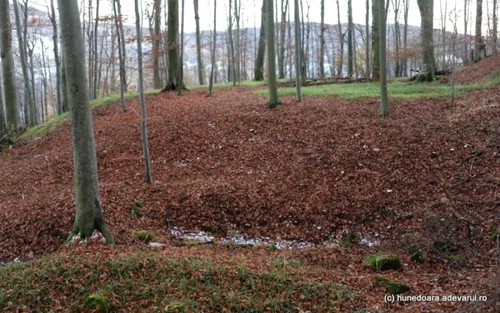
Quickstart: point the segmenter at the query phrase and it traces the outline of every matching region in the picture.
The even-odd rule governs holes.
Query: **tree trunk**
[[[97,92],[99,84],[98,73],[98,67],[100,62],[98,56],[98,47],[99,27],[98,29],[99,15],[100,1],[96,0],[96,12],[94,28],[94,35],[93,40],[94,38],[93,55],[94,59],[93,60],[93,82],[92,99],[96,99],[97,97]]]
[[[372,0],[372,49],[373,53],[372,76],[372,80],[376,82],[380,81],[380,39],[381,41],[380,34],[380,15],[381,13],[379,9],[379,5],[378,0]]]
[[[119,63],[120,88],[120,95],[122,111],[125,112],[127,111],[127,107],[125,103],[124,94],[126,91],[126,85],[125,58],[123,50],[122,33],[123,28],[120,28],[120,24],[119,19],[121,22],[122,16],[118,12],[118,8],[120,4],[119,0],[113,0],[113,9],[115,17],[114,19],[117,36],[118,45]]]
[[[281,3],[281,12],[280,35],[280,40],[278,57],[279,77],[281,79],[285,78],[285,45],[287,44],[286,37],[286,29],[287,23],[286,18],[289,2],[288,0],[282,0]]]
[[[266,32],[265,28],[266,24],[266,0],[263,0],[263,3],[261,13],[261,22],[260,31],[259,42],[256,59],[256,63],[254,73],[254,81],[260,81],[264,80],[264,61],[266,45]]]
[[[405,9],[404,10],[404,25],[403,44],[403,48],[405,56],[403,60],[403,75],[407,77],[408,75],[408,60],[407,56],[408,54],[408,26],[409,6],[409,1],[411,0],[404,0]]]
[[[179,68],[181,66],[179,58],[179,5],[178,0],[168,0],[168,31],[167,33],[168,61],[169,66],[168,69],[168,80],[167,84],[164,89],[164,91],[176,91],[179,85],[183,89],[185,88],[184,84],[182,80],[180,80],[179,73],[180,73]]]
[[[36,125],[36,121],[34,118],[34,103],[33,96],[31,92],[30,79],[28,71],[26,52],[21,30],[21,25],[18,5],[17,0],[14,0],[13,2],[16,24],[17,30],[18,44],[24,83],[25,90],[25,94],[24,105],[27,109],[27,116],[25,116],[25,120],[26,126],[32,126]]]
[[[200,85],[204,85],[204,68],[202,60],[201,45],[201,36],[200,32],[199,15],[199,7],[198,0],[194,0],[194,8],[196,27],[196,45],[197,55],[198,77],[198,81]]]
[[[485,44],[482,38],[482,4],[483,0],[477,0],[476,3],[476,15],[475,36],[475,51],[474,60],[477,61],[485,57]]]
[[[229,76],[231,81],[232,79],[233,86],[236,86],[236,70],[235,51],[233,35],[233,28],[232,5],[233,0],[229,0],[228,19],[228,32],[229,48],[228,58]]]
[[[343,75],[344,55],[344,36],[345,36],[342,30],[342,26],[340,16],[340,9],[339,0],[336,0],[338,17],[338,28],[339,38],[340,48],[338,61],[337,68],[337,77],[342,77]]]
[[[138,85],[140,102],[141,112],[141,137],[145,167],[145,180],[147,184],[152,182],[151,168],[151,164],[149,154],[147,131],[147,114],[145,101],[144,86],[143,62],[142,45],[142,38],[141,21],[138,0],[135,0],[135,7],[136,29],[137,42],[138,68]]]
[[[99,193],[98,175],[91,109],[89,103],[88,85],[84,60],[85,58],[83,38],[82,34],[77,0],[58,0],[60,14],[61,38],[62,42],[70,109],[74,163],[74,173],[76,208],[76,215],[72,235],[85,239],[90,238],[95,230],[101,231],[108,244],[114,244],[114,238],[104,222]]]
[[[418,0],[418,5],[421,16],[421,44],[423,63],[423,72],[424,72],[421,76],[421,80],[430,81],[434,81],[435,64],[434,53],[433,30],[433,14],[434,0]]]
[[[268,56],[267,60],[268,66],[268,79],[269,95],[268,108],[275,108],[281,104],[278,98],[277,84],[275,57],[275,43],[274,16],[273,11],[274,9],[273,0],[264,0],[266,3],[266,30],[267,44]]]
[[[179,71],[178,75],[179,79],[177,79],[181,82],[183,82],[184,76],[183,66],[184,54],[184,29],[185,1],[181,0],[182,5],[181,6],[181,31],[180,36],[181,34],[180,50],[180,54]],[[184,88],[184,84],[177,84],[177,94],[180,96]]]
[[[369,22],[370,20],[370,0],[366,0],[366,9],[365,24],[366,46],[365,51],[366,77],[367,81],[370,77],[370,40],[369,42],[370,34]]]
[[[354,69],[354,59],[353,38],[353,25],[352,4],[352,0],[348,0],[348,32],[347,36],[348,54],[348,77],[352,78],[353,77]]]
[[[301,88],[302,83],[301,72],[301,66],[302,62],[301,57],[301,39],[300,32],[301,24],[299,6],[299,0],[295,0],[294,6],[295,32],[295,65],[296,87],[296,100],[301,103],[302,99]]]
[[[498,0],[493,0],[493,14],[492,18],[493,20],[492,39],[492,52],[495,57],[497,54],[498,31],[498,19],[497,15],[498,5]]]
[[[321,18],[320,27],[321,27],[320,32],[320,46],[319,67],[319,75],[321,79],[324,79],[325,77],[324,59],[325,55],[325,33],[326,27],[324,19],[325,15],[325,7],[324,0],[321,0],[321,15],[320,20]]]
[[[153,85],[154,89],[161,89],[163,84],[160,73],[160,60],[162,52],[161,49],[161,36],[162,38],[161,29],[161,0],[154,0],[154,29],[153,52]]]
[[[217,33],[216,29],[217,11],[216,12],[217,6],[217,2],[218,1],[214,0],[214,17],[213,22],[214,26],[213,35],[212,49],[211,60],[211,68],[209,80],[209,92],[208,96],[213,96],[214,75],[215,62],[216,58],[215,53],[216,55],[216,45]]]
[[[61,94],[61,64],[59,52],[59,38],[58,27],[56,19],[56,15],[54,3],[54,0],[51,0],[50,4],[51,6],[51,13],[49,16],[52,25],[53,31],[53,35],[54,57],[56,68],[56,88],[57,110],[57,114],[61,114],[64,112],[62,103]]]
[[[6,121],[4,109],[3,92],[3,85],[0,81],[0,138],[5,134],[7,130],[6,127]],[[2,71],[0,66],[0,79],[2,76]],[[1,138],[0,141],[1,143]]]
[[[12,47],[12,27],[10,21],[9,0],[0,0],[0,26],[0,39],[1,43],[0,50],[0,57],[2,65],[3,83],[5,99],[6,113],[6,126],[8,131],[18,130],[19,115],[17,103],[17,97],[15,81],[15,75],[13,54]]]
[[[384,0],[378,0],[379,19],[380,55],[380,92],[381,96],[380,111],[380,116],[387,117],[389,114],[389,107],[387,89],[387,78],[386,55],[386,17],[385,19],[386,12],[385,7]]]

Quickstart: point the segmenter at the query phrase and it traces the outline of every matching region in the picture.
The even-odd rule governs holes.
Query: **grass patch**
[[[36,138],[44,136],[51,132],[58,126],[62,124],[68,118],[69,114],[67,112],[60,115],[51,118],[43,124],[28,128],[17,140],[21,142],[28,142]],[[115,94],[110,96],[99,98],[91,102],[92,108],[97,108],[102,107],[111,103],[121,102],[121,98],[120,94]],[[138,92],[130,92],[124,94],[124,99],[128,99],[133,98],[138,96]],[[157,89],[152,90],[147,90],[146,95],[156,94],[161,91]]]
[[[336,95],[345,99],[354,99],[376,97],[380,97],[380,91],[379,84],[375,83],[354,83],[350,84],[337,84],[321,85],[301,88],[303,96],[321,96]],[[389,96],[396,99],[413,98],[441,98],[451,96],[451,86],[437,82],[427,83],[410,82],[394,81],[388,85]],[[495,72],[483,81],[472,85],[455,85],[455,96],[461,95],[469,91],[487,88],[500,84],[500,72]],[[280,96],[284,96],[295,95],[296,88],[280,88],[278,91]],[[266,97],[268,96],[268,89],[261,89],[256,92],[260,95]]]
[[[249,80],[247,81],[241,81],[241,83],[235,85],[237,86],[254,87],[259,86],[263,86],[267,84],[267,81],[257,81]],[[227,82],[229,83],[220,83],[214,84],[214,88],[224,88],[233,87],[233,83],[231,82]],[[206,85],[202,85],[190,86],[190,90],[207,89],[208,92],[208,84],[204,84]]]
[[[225,310],[233,312],[295,312],[298,308],[315,312],[340,311],[347,305],[351,308],[360,303],[361,295],[350,290],[344,284],[328,282],[313,282],[288,268],[256,270],[241,266],[218,265],[209,260],[201,260],[193,258],[169,257],[149,252],[137,252],[130,255],[110,258],[104,258],[97,253],[90,256],[59,256],[45,257],[32,262],[0,268],[0,311],[15,312],[21,310],[44,312],[61,310],[75,312],[80,311],[99,295],[111,301],[99,305],[112,306],[114,311],[145,312],[175,311],[196,312],[221,312]]]

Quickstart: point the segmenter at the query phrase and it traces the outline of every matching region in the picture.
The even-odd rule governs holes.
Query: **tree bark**
[[[483,0],[477,0],[476,3],[476,15],[475,36],[475,51],[474,60],[477,61],[485,57],[485,44],[482,38],[482,4]]]
[[[81,27],[77,0],[58,0],[62,43],[69,101],[70,105],[70,110],[74,164],[74,174],[76,209],[76,216],[72,232],[72,236],[78,236],[82,239],[86,239],[92,236],[94,230],[101,231],[108,244],[114,244],[114,238],[104,222],[99,192],[97,163],[91,109],[89,103],[89,95],[85,64],[81,61],[85,59],[84,44]]]
[[[147,114],[145,101],[144,84],[143,64],[142,41],[142,34],[140,13],[138,0],[135,0],[136,35],[137,37],[138,70],[138,85],[140,102],[141,112],[141,140],[142,144],[144,161],[145,165],[145,180],[147,184],[152,182],[151,168],[151,164],[149,154],[147,131]]]
[[[161,89],[163,84],[160,73],[160,60],[162,52],[161,49],[161,36],[162,38],[161,29],[161,0],[154,0],[154,29],[153,52],[153,87],[156,89]]]
[[[373,53],[372,76],[372,80],[376,82],[380,81],[380,39],[381,41],[380,34],[380,17],[381,11],[380,13],[379,7],[378,0],[372,0],[372,49]]]
[[[434,77],[435,67],[434,50],[433,31],[433,16],[434,0],[418,0],[418,5],[421,16],[421,44],[423,63],[423,74],[421,74],[421,80],[428,81],[432,81],[436,78]]]
[[[337,77],[341,77],[343,76],[344,56],[344,40],[345,34],[343,33],[341,21],[340,16],[340,9],[339,0],[336,0],[338,17],[338,28],[339,38],[340,48],[338,61],[337,68]]]
[[[492,39],[492,53],[495,57],[497,55],[498,33],[498,18],[497,14],[498,6],[498,0],[493,0],[493,14],[492,18],[493,20]]]
[[[115,27],[116,28],[118,45],[119,63],[120,88],[120,95],[122,111],[125,112],[127,111],[127,108],[124,97],[124,93],[126,92],[126,85],[125,58],[123,50],[122,40],[122,28],[120,28],[120,24],[119,20],[123,18],[118,12],[118,8],[120,4],[119,0],[113,0],[113,7]]]
[[[326,27],[324,19],[325,15],[325,7],[324,0],[321,0],[321,15],[320,20],[321,18],[320,27],[321,27],[320,32],[320,46],[319,67],[319,75],[321,79],[324,79],[325,77],[324,59],[325,55],[325,33]]]
[[[370,29],[369,25],[370,17],[370,0],[366,0],[366,8],[365,25],[366,45],[365,52],[366,76],[367,81],[370,77],[370,40],[369,42],[370,34]]]
[[[214,0],[214,15],[213,22],[214,26],[213,33],[212,52],[211,57],[211,68],[209,80],[209,91],[208,96],[213,96],[214,75],[215,62],[216,58],[215,53],[216,55],[216,45],[217,33],[216,29],[217,11],[216,12],[217,6],[217,2],[218,1]]]
[[[179,67],[181,66],[179,58],[179,50],[180,46],[179,41],[179,5],[178,0],[168,0],[168,29],[167,33],[168,61],[169,66],[168,69],[168,80],[167,84],[163,90],[166,91],[176,91],[179,85],[183,90],[185,87],[183,82],[179,76]]]
[[[201,39],[200,28],[199,19],[200,21],[199,12],[199,3],[198,5],[199,0],[194,0],[194,11],[195,15],[196,31],[196,48],[197,52],[198,80],[199,84],[202,85],[204,84],[204,68],[202,60],[201,45]]]
[[[56,19],[56,15],[54,3],[54,0],[51,0],[50,4],[51,8],[51,12],[49,16],[52,26],[53,30],[53,34],[54,58],[56,65],[56,88],[57,110],[57,114],[61,114],[64,112],[63,109],[61,94],[61,62],[59,52],[59,38],[58,27]]]
[[[261,21],[259,41],[256,59],[254,74],[254,81],[260,81],[264,80],[264,61],[266,45],[266,33],[265,29],[266,25],[266,0],[263,0],[263,3],[261,13]]]
[[[273,13],[274,9],[273,0],[264,0],[266,3],[266,30],[267,44],[268,56],[267,60],[268,66],[268,79],[269,95],[268,108],[275,108],[281,104],[278,98],[277,83],[276,73],[275,46],[274,14]]]
[[[386,55],[386,17],[385,19],[386,12],[385,7],[384,0],[378,0],[379,20],[379,31],[380,43],[379,47],[380,51],[380,93],[381,97],[380,110],[380,115],[383,117],[387,117],[389,114],[389,106],[387,90],[387,78]]]
[[[348,56],[348,77],[352,78],[353,77],[354,69],[354,56],[353,37],[353,33],[354,29],[353,25],[352,4],[352,0],[348,0],[348,29],[347,34]]]
[[[287,23],[286,19],[289,2],[288,0],[281,0],[281,12],[280,35],[280,40],[278,58],[278,64],[279,78],[281,79],[285,78],[285,50],[286,52],[285,46],[287,42],[286,39],[286,31]]]
[[[27,116],[25,116],[25,120],[26,126],[32,126],[36,125],[36,121],[34,118],[34,110],[35,110],[33,97],[28,70],[26,51],[21,30],[21,25],[18,5],[17,0],[14,0],[13,3],[17,30],[18,45],[22,71],[25,90],[25,94],[24,105],[26,108]]]
[[[301,58],[301,35],[300,37],[301,29],[300,31],[301,25],[299,5],[299,0],[295,0],[294,6],[295,32],[295,65],[296,87],[296,100],[301,103],[302,99],[301,86],[302,85],[301,70],[302,59]]]
[[[17,97],[15,81],[14,61],[12,47],[12,26],[10,20],[9,0],[0,0],[0,39],[1,43],[0,50],[0,57],[2,65],[3,83],[5,99],[6,113],[6,124],[7,130],[11,131],[13,130],[18,131],[19,115],[17,104]]]

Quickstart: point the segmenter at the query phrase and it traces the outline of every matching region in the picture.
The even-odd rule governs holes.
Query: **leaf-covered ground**
[[[69,121],[48,135],[24,145],[15,145],[0,154],[0,261],[25,260],[54,252],[62,255],[99,253],[99,257],[115,257],[119,252],[147,249],[134,235],[135,229],[154,232],[157,241],[166,244],[166,255],[203,255],[222,264],[231,265],[237,255],[244,255],[245,262],[257,268],[277,257],[296,259],[317,271],[310,278],[337,283],[341,281],[349,288],[360,292],[361,302],[350,299],[353,308],[376,312],[425,312],[448,311],[466,306],[473,312],[494,312],[496,303],[434,302],[384,303],[385,290],[374,286],[374,277],[381,274],[364,266],[362,260],[378,250],[399,255],[404,264],[402,270],[381,275],[409,284],[411,295],[481,295],[498,300],[498,261],[494,238],[499,221],[500,87],[470,93],[456,100],[391,100],[391,116],[385,120],[378,117],[378,99],[349,101],[334,97],[309,97],[299,104],[291,97],[282,98],[283,108],[266,110],[265,100],[249,87],[216,89],[215,97],[207,98],[205,90],[188,91],[182,96],[165,93],[147,97],[150,150],[154,183],[145,184],[140,137],[140,115],[137,99],[128,100],[129,112],[123,113],[117,103],[93,111],[101,194],[106,220],[117,241],[116,251],[97,245],[88,250],[63,246],[75,213]],[[354,244],[346,248],[324,247],[289,251],[245,250],[237,253],[227,246],[181,247],[169,234],[173,226],[189,230],[203,230],[220,237],[236,232],[252,237],[304,240],[316,243],[335,242],[352,233],[379,241],[381,245],[370,247]],[[421,252],[424,264],[409,261],[414,252]],[[140,217],[130,211],[140,203]],[[121,309],[132,309],[123,303]]]

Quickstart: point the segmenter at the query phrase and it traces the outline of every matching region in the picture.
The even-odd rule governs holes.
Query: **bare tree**
[[[435,66],[434,52],[433,29],[433,20],[434,16],[433,12],[434,4],[434,0],[418,0],[418,5],[421,16],[421,44],[424,72],[421,76],[423,80],[428,81],[432,81],[436,78],[434,76]]]
[[[483,0],[477,0],[476,3],[476,13],[475,36],[475,41],[474,60],[476,61],[481,59],[485,57],[486,56],[485,45],[484,41],[482,37],[482,6]]]
[[[65,68],[70,109],[74,163],[74,173],[76,208],[76,215],[74,224],[71,234],[84,239],[90,238],[95,230],[101,231],[108,244],[114,244],[114,238],[104,222],[99,192],[98,176],[95,143],[91,110],[89,103],[88,85],[84,60],[85,59],[83,35],[82,34],[77,0],[58,0],[60,14],[61,38],[62,42]]]
[[[278,57],[278,65],[279,77],[280,79],[285,78],[285,51],[286,43],[291,40],[286,41],[286,30],[287,24],[286,17],[289,4],[289,0],[281,0],[281,11],[280,34],[280,39]]]
[[[161,30],[161,0],[154,0],[154,24],[153,47],[153,87],[156,89],[161,89],[163,84],[160,73],[160,61],[162,52],[161,49],[161,37],[162,39]]]
[[[277,83],[276,75],[275,44],[274,16],[273,12],[274,8],[272,0],[264,0],[266,4],[266,35],[267,41],[268,59],[267,57],[268,65],[268,79],[269,95],[268,108],[275,108],[281,104],[278,98]]]
[[[57,113],[60,114],[64,112],[62,103],[61,92],[61,62],[59,52],[59,38],[58,27],[56,19],[56,15],[54,3],[54,0],[50,0],[50,9],[49,18],[51,22],[53,30],[53,43],[54,49],[53,49],[56,68],[56,89],[57,109]]]
[[[180,36],[181,34],[180,48],[180,52],[179,71],[178,75],[180,83],[181,82],[183,82],[184,78],[183,64],[184,54],[184,22],[185,4],[184,0],[181,0],[181,29]],[[184,83],[177,85],[177,94],[180,96],[184,87]]]
[[[145,167],[145,180],[148,184],[152,182],[151,168],[151,164],[149,154],[148,142],[147,129],[147,114],[145,101],[144,84],[143,64],[142,41],[142,37],[141,20],[138,0],[135,0],[135,9],[137,45],[138,78],[138,85],[140,102],[141,110],[141,137]]]
[[[325,35],[326,27],[324,19],[325,15],[325,7],[324,0],[321,0],[321,16],[320,29],[320,49],[319,64],[320,76],[323,80],[325,77],[324,60],[325,54]]]
[[[178,0],[168,0],[168,28],[167,35],[168,43],[167,41],[168,51],[168,81],[166,87],[163,89],[166,91],[170,91],[177,90],[179,84],[183,90],[185,88],[184,83],[179,76],[179,68],[181,65],[179,58],[179,52],[180,48],[179,39],[179,5]]]
[[[370,79],[370,44],[369,40],[370,34],[370,29],[369,25],[370,19],[370,0],[366,0],[366,7],[365,26],[366,46],[365,50],[365,54],[366,74],[366,79]]]
[[[217,0],[214,0],[214,15],[213,22],[214,26],[213,33],[212,50],[211,57],[211,68],[209,80],[209,92],[208,96],[213,96],[214,75],[214,70],[216,58],[216,45],[217,33],[216,29],[217,11],[216,12],[217,6]]]
[[[0,0],[0,57],[2,65],[3,83],[5,99],[6,113],[6,128],[10,131],[18,129],[19,124],[19,114],[17,104],[17,97],[15,81],[14,61],[12,47],[12,28],[10,20],[9,0]]]
[[[121,14],[119,13],[121,10],[117,9],[121,6],[119,0],[114,0],[113,5],[114,19],[117,36],[118,45],[119,63],[120,88],[120,94],[122,111],[125,112],[127,111],[127,107],[125,103],[124,94],[127,91],[126,82],[125,57],[123,41],[124,36],[123,35],[123,25],[120,26],[120,22],[122,18]]]
[[[302,99],[301,86],[302,85],[301,70],[302,59],[301,58],[301,39],[300,32],[301,24],[299,8],[299,0],[295,0],[294,4],[295,34],[295,65],[296,87],[296,100],[301,103]]]
[[[263,0],[262,8],[261,13],[261,21],[259,41],[257,53],[255,66],[254,73],[254,81],[262,81],[264,78],[264,63],[266,44],[266,33],[265,29],[266,23],[265,24],[266,18],[266,0]]]
[[[498,8],[498,0],[493,0],[493,9],[492,17],[493,21],[492,38],[492,53],[495,57],[497,55],[498,33],[498,18],[497,14]]]
[[[348,27],[347,34],[348,56],[348,76],[351,77],[353,76],[354,68],[354,47],[353,38],[354,30],[353,23],[352,4],[352,0],[348,0]]]
[[[201,47],[201,41],[200,26],[199,19],[200,21],[199,12],[199,5],[198,0],[194,0],[194,11],[195,15],[196,31],[196,45],[197,55],[198,77],[198,81],[200,85],[204,85],[204,68],[202,60]]]
[[[380,115],[386,118],[389,114],[389,106],[387,90],[387,78],[386,55],[386,12],[385,7],[384,0],[378,0],[379,20],[380,54],[380,93],[381,97],[380,110]]]

